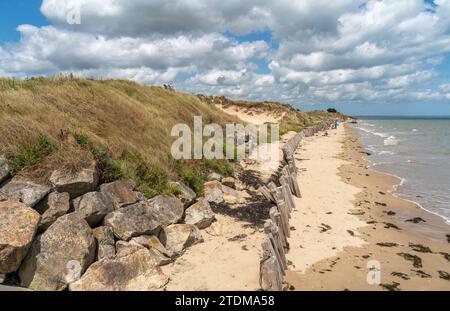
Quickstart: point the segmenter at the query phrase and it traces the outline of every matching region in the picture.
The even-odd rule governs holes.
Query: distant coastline
[[[363,120],[450,120],[450,116],[412,116],[380,115],[365,115],[363,116],[354,116],[352,117],[358,119]]]

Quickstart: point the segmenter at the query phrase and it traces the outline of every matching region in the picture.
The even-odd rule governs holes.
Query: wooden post
[[[283,274],[281,270],[280,265],[276,257],[274,247],[273,249],[272,243],[269,237],[265,236],[262,241],[263,257],[260,266],[260,285],[263,290],[268,290],[277,291],[282,290],[283,282]]]
[[[297,197],[300,198],[302,197],[299,185],[298,184],[297,178],[296,174],[291,173],[291,178],[294,189],[294,192]]]
[[[270,210],[270,217],[273,223],[277,226],[280,238],[281,238],[282,244],[285,250],[289,249],[289,244],[285,235],[282,227],[281,216],[276,206],[273,206]]]
[[[284,233],[287,238],[290,238],[290,233],[289,218],[287,214],[286,213],[286,207],[284,201],[278,200],[280,201],[277,201],[278,210],[279,210],[281,217],[281,221]]]
[[[264,228],[265,232],[271,240],[273,244],[274,248],[277,252],[277,256],[280,261],[284,273],[282,274],[285,274],[285,270],[287,270],[287,261],[284,247],[280,236],[279,233],[278,227],[271,221],[266,221]]]
[[[274,198],[269,189],[265,186],[260,186],[258,190],[267,200],[273,203],[277,203],[276,202]]]

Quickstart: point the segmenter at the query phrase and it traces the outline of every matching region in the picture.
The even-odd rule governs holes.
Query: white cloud
[[[216,0],[174,1],[152,0],[44,0],[40,10],[53,25],[45,27],[22,25],[18,28],[22,37],[19,43],[0,47],[0,74],[21,77],[30,75],[70,72],[92,77],[127,78],[146,83],[174,82],[178,88],[189,91],[210,93],[264,100],[283,100],[291,102],[404,100],[408,99],[446,99],[450,91],[444,83],[440,88],[433,82],[440,72],[434,68],[445,61],[445,54],[450,51],[450,0],[436,0],[436,9],[422,0],[344,0],[331,2],[327,0],[277,1],[262,0],[230,1]],[[265,30],[271,31],[278,45],[273,49],[264,41],[239,42],[226,36],[226,32],[242,35]],[[81,25],[67,25],[67,14],[80,4]],[[262,73],[256,64],[262,60],[270,64]]]
[[[3,56],[0,60],[0,68],[14,75],[35,74],[42,74],[54,71],[98,72],[110,77],[115,73],[119,73],[119,77],[125,78],[124,74],[129,72],[131,77],[136,77],[137,73],[143,70],[147,73],[151,71],[150,76],[161,75],[170,70],[174,79],[180,68],[184,70],[188,67],[197,70],[204,70],[214,68],[231,68],[243,66],[245,62],[252,58],[260,58],[265,56],[269,48],[265,42],[261,41],[237,43],[219,34],[207,34],[196,37],[182,35],[165,39],[153,39],[124,37],[108,38],[102,36],[65,30],[51,26],[39,28],[28,25],[23,25],[19,27],[23,40],[18,44],[10,46],[8,51],[0,50]]]

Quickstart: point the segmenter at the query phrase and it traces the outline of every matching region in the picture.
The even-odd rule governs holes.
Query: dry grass
[[[170,135],[172,127],[177,123],[192,124],[194,115],[201,115],[205,124],[214,123],[222,124],[236,122],[235,118],[223,113],[212,104],[210,98],[165,90],[159,87],[143,86],[130,81],[112,80],[97,81],[86,79],[59,76],[54,78],[38,78],[23,80],[0,79],[0,153],[13,163],[17,174],[37,179],[46,180],[53,169],[64,167],[68,169],[86,165],[95,158],[101,161],[105,171],[104,180],[119,178],[132,178],[143,184],[144,190],[149,196],[165,191],[164,186],[169,179],[176,179],[186,175],[193,175],[200,181],[208,170],[216,170],[229,171],[228,163],[204,162],[200,165],[184,162],[175,162],[170,155],[170,148],[174,139]],[[296,111],[295,116],[290,114],[283,122],[288,126],[303,126],[315,122],[312,116]],[[275,112],[294,109],[289,106],[270,103],[261,103],[233,102],[250,105],[248,109],[271,109]],[[40,146],[40,139],[50,144],[49,149],[46,144]]]
[[[277,118],[282,117],[280,121],[280,130],[282,134],[292,131],[299,132],[308,127],[313,126],[323,120],[331,117],[335,117],[339,119],[344,119],[347,117],[339,113],[331,115],[327,112],[321,111],[304,112],[294,108],[287,104],[276,102],[271,102],[267,101],[263,102],[257,102],[238,100],[231,100],[225,97],[216,97],[212,96],[198,95],[199,98],[212,104],[226,108],[238,109],[246,113],[260,114],[265,113]]]

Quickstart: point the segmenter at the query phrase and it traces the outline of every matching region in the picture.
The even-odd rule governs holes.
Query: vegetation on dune
[[[115,80],[95,80],[61,76],[51,78],[35,78],[24,80],[0,79],[0,155],[6,156],[16,174],[46,181],[53,170],[62,167],[70,169],[90,164],[94,159],[99,164],[101,182],[108,182],[118,179],[132,179],[138,184],[138,190],[150,197],[160,194],[176,193],[178,189],[171,187],[169,181],[182,180],[200,194],[207,176],[212,170],[228,177],[233,174],[233,161],[221,160],[175,161],[169,153],[174,138],[170,135],[173,126],[177,124],[193,124],[193,116],[202,115],[204,124],[213,123],[224,125],[228,123],[239,122],[236,118],[223,113],[210,101],[212,97],[191,95],[151,86],[143,86],[131,81]],[[299,112],[287,105],[276,103],[252,103],[225,99],[227,102],[242,105],[248,105],[248,109],[271,109],[272,113],[295,112],[286,114],[281,123],[281,131],[300,130],[324,116]]]
[[[198,95],[198,97],[213,104],[218,105],[224,108],[236,108],[241,109],[241,111],[253,114],[264,113],[269,113],[271,116],[280,118],[279,125],[280,123],[280,134],[282,135],[290,131],[299,132],[306,128],[311,127],[330,117],[330,112],[321,111],[303,112],[287,104],[276,102],[267,101],[263,102],[257,102],[238,100],[232,100],[225,97],[216,97],[212,96]],[[347,117],[337,112],[332,116],[343,120]]]

